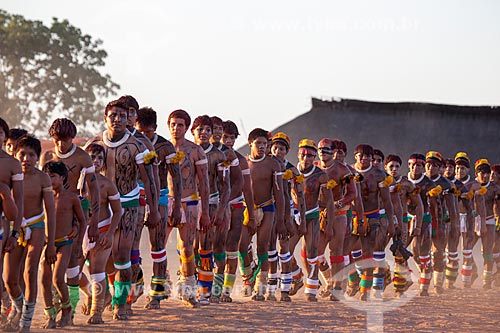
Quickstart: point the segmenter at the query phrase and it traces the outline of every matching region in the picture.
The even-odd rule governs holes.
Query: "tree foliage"
[[[111,76],[101,74],[99,70],[104,66],[107,53],[102,47],[102,41],[85,34],[66,20],[53,19],[49,27],[38,21],[27,20],[23,16],[10,14],[0,9],[0,115],[13,127],[22,127],[46,136],[50,122],[57,117],[68,117],[76,123],[79,129],[79,135],[89,135],[96,131],[98,123],[102,121],[104,102],[110,95],[115,95],[119,86],[111,80]]]

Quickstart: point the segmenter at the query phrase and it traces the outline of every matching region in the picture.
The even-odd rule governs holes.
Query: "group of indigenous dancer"
[[[53,149],[43,152],[40,141],[22,129],[11,129],[0,117],[0,138],[2,167],[0,171],[0,243],[3,248],[0,269],[1,322],[3,330],[25,332],[30,330],[36,303],[39,266],[45,316],[43,328],[73,326],[81,292],[84,296],[81,308],[90,325],[103,323],[103,312],[109,307],[115,320],[126,320],[133,314],[132,304],[146,291],[146,310],[159,309],[162,301],[174,295],[188,307],[232,302],[238,267],[242,284],[240,295],[256,301],[290,302],[302,287],[307,302],[317,302],[319,297],[337,301],[359,294],[359,299],[382,298],[385,288],[392,283],[396,296],[401,296],[416,282],[420,296],[428,296],[431,284],[436,294],[456,288],[459,275],[464,288],[470,288],[480,275],[472,249],[481,239],[483,257],[482,288],[500,287],[500,164],[492,164],[484,158],[473,163],[466,152],[459,152],[452,158],[445,159],[439,152],[415,153],[407,157],[408,175],[401,175],[404,157],[385,154],[367,144],[359,144],[353,151],[354,165],[346,164],[347,144],[339,138],[301,139],[295,147],[287,134],[256,128],[248,134],[249,155],[245,157],[233,148],[239,132],[234,122],[204,115],[193,120],[185,110],[175,110],[168,115],[169,141],[157,134],[157,113],[150,107],[141,108],[134,97],[127,95],[108,103],[104,111],[105,131],[80,147],[73,142],[77,134],[77,125],[67,118],[56,118],[48,132],[54,143]],[[152,266],[149,288],[145,288],[139,246],[144,225],[148,228]],[[173,283],[167,265],[167,242],[173,228],[177,228],[178,280]],[[412,256],[421,276],[413,282],[408,262]],[[393,273],[386,257],[386,249],[393,253],[395,263]],[[298,165],[293,165],[286,159],[291,150],[298,157]],[[185,137],[189,130],[193,136],[193,142]],[[458,252],[462,243],[462,261]],[[297,245],[300,258],[294,255]]]

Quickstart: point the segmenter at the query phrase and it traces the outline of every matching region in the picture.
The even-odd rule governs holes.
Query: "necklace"
[[[121,145],[127,141],[130,136],[130,132],[125,133],[125,134],[119,141],[115,142],[110,141],[107,136],[108,132],[107,130],[103,132],[103,141],[105,144],[107,146],[111,148],[115,148]]]
[[[480,183],[477,178],[474,180],[478,181],[481,185],[482,186],[486,187],[487,189],[490,184],[492,182],[489,180],[487,184],[484,185]]]
[[[158,138],[158,135],[156,134],[154,134],[154,139],[152,141],[153,147],[156,143]]]
[[[68,158],[73,155],[76,150],[77,146],[74,144],[72,144],[72,147],[68,153],[62,154],[64,153],[59,152],[57,147],[55,147],[55,153],[58,158],[63,159],[64,159]]]
[[[301,170],[301,174],[305,177],[307,178],[308,177],[315,171],[316,167],[314,164],[313,167],[310,172],[309,172],[306,174],[304,174]]]
[[[206,148],[208,149],[204,149],[205,154],[206,154],[212,150],[213,146],[213,144],[208,144],[210,145]]]
[[[463,180],[460,180],[465,184],[469,183],[470,179],[470,175],[467,175],[467,178]]]
[[[357,167],[355,165],[354,168],[357,172],[361,173],[365,173],[371,170],[373,166],[373,165],[371,162],[370,165],[367,169],[362,170],[362,169],[355,168]]]
[[[416,180],[414,180],[410,177],[410,173],[408,173],[408,180],[412,182],[414,185],[419,183],[424,179],[425,175],[426,174],[422,174],[420,178]]]
[[[435,179],[433,179],[429,177],[433,182],[437,182],[441,177],[441,175],[437,175],[439,176]]]
[[[258,159],[255,159],[250,155],[248,156],[250,161],[255,162],[259,162],[263,161],[266,157],[266,155],[263,155],[263,157]]]

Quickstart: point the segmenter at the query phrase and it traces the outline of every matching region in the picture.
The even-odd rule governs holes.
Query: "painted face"
[[[52,186],[54,189],[59,188],[63,186],[64,178],[64,177],[56,173],[47,172],[47,174],[50,178]]]
[[[424,163],[418,162],[418,161],[416,162],[409,162],[408,165],[409,170],[410,174],[414,179],[420,177],[421,175],[424,171]]]
[[[302,170],[305,170],[311,167],[313,164],[316,154],[315,150],[310,148],[299,148],[298,155],[298,160]]]
[[[127,126],[132,127],[135,125],[137,118],[137,111],[133,108],[129,108],[128,115],[128,119]]]
[[[284,160],[287,153],[287,151],[286,146],[279,142],[274,142],[271,148],[271,153],[279,159],[282,160]]]
[[[107,113],[104,118],[108,131],[118,134],[123,133],[126,129],[127,124],[128,120],[128,110],[122,108],[116,107],[112,107]]]
[[[480,172],[476,172],[476,176],[478,181],[483,185],[487,184],[490,179],[491,173],[492,172],[486,172],[478,171]]]
[[[395,178],[399,177],[399,173],[401,166],[397,161],[391,161],[385,165],[385,169],[388,174]]]
[[[330,146],[325,145],[321,145],[321,142],[320,145],[318,148],[318,154],[319,160],[321,160],[323,162],[328,162],[332,160],[333,158],[333,151]]]
[[[384,166],[383,165],[383,161],[382,157],[378,155],[374,155],[373,158],[373,166],[379,169],[383,170]]]
[[[104,154],[101,152],[93,152],[89,154],[92,160],[93,164],[95,168],[95,172],[98,173],[100,172],[104,164]]]
[[[65,154],[69,152],[71,150],[72,146],[72,138],[65,138],[53,137],[53,142],[56,148],[60,153]]]
[[[223,127],[220,123],[219,125],[213,124],[212,141],[215,142],[220,142],[223,134]]]
[[[435,178],[439,173],[440,168],[440,164],[438,162],[430,161],[425,163],[425,167],[426,175],[430,178]]]
[[[38,161],[38,157],[35,150],[33,148],[27,147],[20,147],[17,151],[15,155],[16,159],[20,161],[24,173],[30,172],[32,169],[36,167]]]
[[[235,134],[223,133],[222,137],[221,138],[223,144],[231,148],[233,147],[236,140],[236,136]]]
[[[208,144],[210,139],[212,135],[212,130],[210,126],[206,125],[203,125],[196,127],[193,132],[195,144],[196,143],[200,145],[203,144]]]
[[[372,163],[373,157],[372,155],[357,153],[355,156],[356,164],[358,165],[358,169],[360,166],[362,170],[369,168],[371,163]]]
[[[187,128],[185,122],[185,120],[181,118],[171,118],[168,124],[169,126],[169,130],[172,138],[176,139],[180,139],[184,138]]]
[[[458,179],[462,179],[466,178],[469,173],[470,169],[463,165],[456,165],[455,170],[456,176]]]
[[[345,158],[345,154],[343,150],[339,149],[334,149],[333,152],[333,159],[337,160],[341,162],[344,162]]]
[[[252,157],[260,158],[266,154],[267,147],[268,141],[267,137],[257,137],[255,140],[250,143],[251,153]]]
[[[149,139],[151,140],[155,137],[154,136],[156,130],[156,126],[152,125],[147,126],[143,126],[140,124],[136,122],[135,127],[137,130]]]

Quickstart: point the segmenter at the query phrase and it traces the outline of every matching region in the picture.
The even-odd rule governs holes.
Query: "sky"
[[[270,130],[310,110],[312,97],[328,99],[334,97],[393,102],[408,101],[474,105],[500,105],[500,19],[500,1],[473,1],[449,0],[437,1],[365,0],[269,1],[255,0],[250,2],[230,1],[124,1],[0,0],[0,9],[49,24],[52,17],[67,19],[84,33],[103,40],[103,48],[109,53],[103,71],[121,86],[119,94],[130,94],[137,98],[140,105],[153,107],[159,114],[159,133],[168,137],[167,120],[169,112],[180,108],[189,112],[192,118],[203,114],[216,115],[224,120],[231,119],[239,126],[241,135],[236,145],[245,145],[247,135],[255,126]]]

